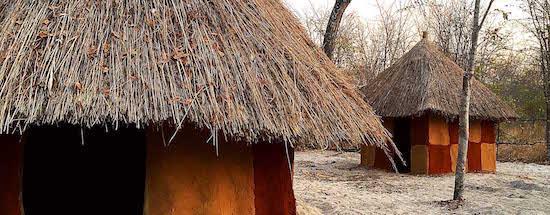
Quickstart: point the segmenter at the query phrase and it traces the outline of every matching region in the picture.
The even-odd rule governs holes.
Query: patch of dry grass
[[[548,162],[546,159],[547,149],[545,145],[545,123],[540,120],[525,120],[523,121],[519,120],[514,122],[502,123],[500,127],[498,143],[503,143],[498,145],[497,159],[500,161],[511,162],[540,163]]]
[[[502,144],[498,145],[497,158],[499,161],[512,162],[539,163],[543,163],[546,162],[547,149],[545,144],[540,143],[538,144]]]

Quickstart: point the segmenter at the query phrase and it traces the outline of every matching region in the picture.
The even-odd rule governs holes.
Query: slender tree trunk
[[[463,198],[464,183],[465,171],[465,161],[467,158],[468,143],[469,131],[469,116],[470,94],[471,94],[470,87],[471,77],[473,74],[469,72],[466,72],[463,78],[463,85],[462,100],[459,121],[460,130],[459,131],[459,142],[458,155],[456,169],[455,182],[454,195],[453,200],[462,200]]]
[[[548,97],[546,97],[546,126],[545,130],[546,136],[546,141],[547,153],[546,160],[549,161],[550,161],[550,98]]]
[[[458,155],[456,167],[455,183],[453,200],[463,200],[465,169],[465,162],[467,158],[469,131],[469,111],[471,92],[471,80],[474,74],[474,66],[478,40],[480,31],[494,0],[491,1],[480,23],[480,0],[475,0],[474,15],[472,30],[471,45],[468,58],[467,67],[463,77],[463,84],[462,101],[460,109],[459,124],[459,142]]]
[[[543,53],[544,51],[542,63],[543,67],[544,67],[542,71],[544,75],[544,82],[546,94],[546,134],[547,156],[547,161],[550,161],[550,37],[550,2],[547,0],[545,0],[543,5],[544,11],[543,11],[545,19],[544,18],[545,27],[543,32],[545,32],[542,38],[544,46],[542,47]]]
[[[543,77],[544,93],[545,97],[546,109],[546,115],[545,136],[545,140],[546,144],[547,152],[546,160],[550,161],[550,73],[549,69],[550,59],[550,53],[549,53],[543,49],[547,49],[548,45],[542,45],[549,43],[546,41],[542,41],[541,46],[541,70]]]
[[[336,0],[336,2],[331,13],[326,29],[323,43],[323,47],[324,51],[328,57],[332,60],[333,58],[333,54],[335,47],[335,41],[337,37],[339,27],[344,13],[347,8],[351,2],[351,0]]]
[[[546,115],[545,136],[545,140],[546,144],[547,152],[546,160],[550,161],[550,39],[548,38],[550,35],[550,25],[547,29],[543,29],[542,33],[540,37],[541,55],[541,70],[543,78],[544,91],[546,106]],[[546,2],[545,6],[548,6],[548,2]]]
[[[546,0],[525,0],[524,2],[528,5],[527,11],[531,15],[530,19],[532,26],[532,32],[536,36],[539,43],[540,59],[540,66],[544,89],[546,108],[546,125],[545,134],[547,150],[546,160],[550,161],[550,1]]]

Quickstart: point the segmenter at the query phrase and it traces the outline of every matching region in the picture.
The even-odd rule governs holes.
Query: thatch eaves
[[[146,1],[128,0],[97,1],[16,0],[3,2],[0,17],[0,123],[3,132],[16,125],[68,123],[89,126],[108,124],[134,124],[142,126],[169,120],[176,124],[188,123],[252,142],[261,139],[280,139],[291,143],[303,138],[313,141],[317,145],[345,140],[354,143],[372,143],[384,147],[389,136],[370,107],[336,67],[311,41],[295,17],[277,0],[223,1],[200,0],[182,1]]]
[[[406,54],[366,86],[362,90],[369,102],[378,114],[384,117],[403,117],[418,116],[428,112],[435,113],[451,119],[458,116],[461,102],[462,82],[464,71],[441,51],[426,36]],[[472,81],[470,114],[472,118],[500,121],[517,118],[516,113],[503,101],[488,88],[474,78]]]

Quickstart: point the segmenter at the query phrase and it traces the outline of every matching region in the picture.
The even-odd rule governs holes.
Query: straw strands
[[[380,75],[367,86],[362,89],[367,99],[379,115],[386,117],[401,117],[418,116],[428,111],[438,114],[451,119],[458,117],[461,98],[462,78],[464,71],[455,63],[447,57],[429,39],[425,38],[414,47],[393,65]],[[474,78],[472,82],[472,94],[470,112],[472,118],[500,121],[510,119],[517,118],[516,113],[505,103],[479,81]]]
[[[280,139],[290,143],[305,139],[312,140],[315,145],[321,146],[331,142],[370,143],[384,147],[389,136],[371,109],[344,76],[311,41],[295,17],[277,0],[253,0],[247,1],[213,0],[104,0],[100,1],[78,0],[68,1],[46,0],[13,0],[0,3],[0,121],[4,133],[17,122],[24,124],[52,124],[61,122],[88,126],[112,124],[134,124],[142,126],[168,121],[177,125],[185,121],[234,137],[250,141]]]

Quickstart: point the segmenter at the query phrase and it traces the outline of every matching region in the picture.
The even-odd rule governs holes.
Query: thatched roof
[[[142,126],[167,120],[177,124],[189,123],[234,137],[243,138],[251,142],[261,139],[281,139],[291,143],[303,137],[312,140],[316,145],[343,140],[384,145],[387,133],[369,106],[323,53],[311,41],[295,17],[277,0],[223,1],[200,0],[180,1],[102,1],[14,0],[4,1],[0,16],[0,121],[2,131],[17,124],[52,124],[61,122],[89,126],[111,124],[134,124]]]
[[[449,58],[433,43],[425,36],[422,40],[400,59],[377,77],[367,86],[362,89],[368,101],[379,115],[386,117],[402,117],[417,116],[429,111],[451,119],[458,116],[460,108],[461,99],[463,70]],[[499,121],[518,117],[510,107],[479,81],[474,78],[471,87],[471,96],[470,117],[475,118]]]

